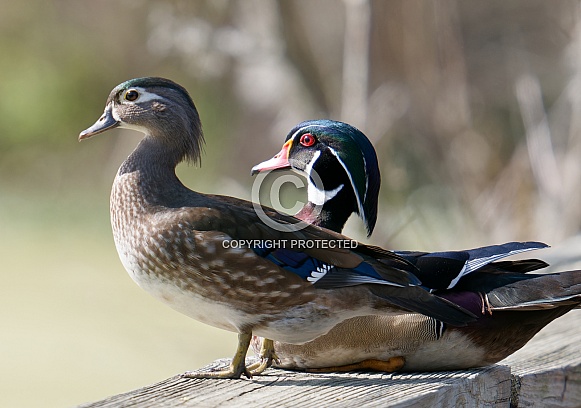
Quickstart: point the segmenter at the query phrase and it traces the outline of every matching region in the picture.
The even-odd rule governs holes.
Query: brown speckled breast
[[[214,210],[210,208],[170,208],[148,202],[147,197],[152,195],[151,187],[140,183],[137,172],[120,175],[116,178],[111,195],[111,218],[116,247],[123,264],[136,283],[156,297],[183,313],[212,325],[232,330],[239,330],[241,326],[254,324],[290,307],[310,302],[316,297],[314,288],[299,277],[280,268],[256,255],[250,248],[232,248],[222,244],[229,236],[219,231],[201,231],[196,229],[198,225],[205,225],[205,214],[210,215]],[[215,309],[225,315],[223,323],[220,314],[207,309]],[[225,309],[236,311],[226,313]]]

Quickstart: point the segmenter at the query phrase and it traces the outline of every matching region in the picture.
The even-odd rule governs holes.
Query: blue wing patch
[[[305,253],[284,248],[272,249],[257,248],[253,248],[255,253],[264,258],[314,284],[318,287],[327,289],[332,288],[358,285],[368,283],[387,285],[401,287],[405,286],[388,280],[387,280],[377,273],[373,267],[365,262],[352,269],[339,268],[335,266],[321,261]]]

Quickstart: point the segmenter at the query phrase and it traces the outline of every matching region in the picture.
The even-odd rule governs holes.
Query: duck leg
[[[273,362],[279,360],[279,359],[275,352],[274,345],[274,341],[269,339],[263,339],[259,357],[260,357],[260,361],[250,365],[247,368],[252,375],[259,375],[263,373],[267,368],[271,367]]]
[[[340,366],[317,368],[304,369],[305,372],[316,373],[343,372],[347,372],[361,370],[383,372],[394,372],[399,370],[404,366],[405,362],[404,357],[399,356],[397,357],[392,357],[385,361],[372,359],[365,360],[358,363]]]
[[[246,355],[251,342],[252,334],[251,332],[247,333],[238,333],[238,346],[235,354],[228,369],[225,370],[204,372],[198,371],[184,373],[182,377],[199,379],[202,378],[234,379],[239,379],[243,374],[248,378],[252,378],[252,375],[246,367]]]

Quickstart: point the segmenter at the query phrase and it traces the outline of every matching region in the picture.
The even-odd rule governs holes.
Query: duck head
[[[163,146],[165,154],[171,153],[170,158],[177,162],[184,160],[199,162],[204,140],[199,116],[196,108],[191,98],[185,88],[168,79],[153,77],[143,77],[129,80],[119,85],[112,90],[107,100],[103,115],[92,126],[80,133],[79,140],[87,139],[98,134],[117,127],[136,130],[145,134],[147,138],[156,141],[158,145]]]
[[[376,223],[378,198],[380,183],[380,175],[376,153],[370,141],[361,131],[346,123],[328,120],[313,120],[300,123],[290,131],[280,152],[272,158],[253,167],[252,174],[269,170],[292,169],[305,175],[308,185],[308,203],[296,216],[307,221],[333,230],[340,231],[350,215],[354,212],[360,216],[366,226],[368,237],[372,232]],[[322,210],[316,213],[316,219],[309,218],[309,214],[314,206],[322,206]]]

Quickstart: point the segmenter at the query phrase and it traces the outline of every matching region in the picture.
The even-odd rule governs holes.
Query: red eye
[[[303,134],[300,139],[300,144],[306,147],[309,147],[315,144],[316,140],[314,136],[312,134],[306,133],[307,134]]]

